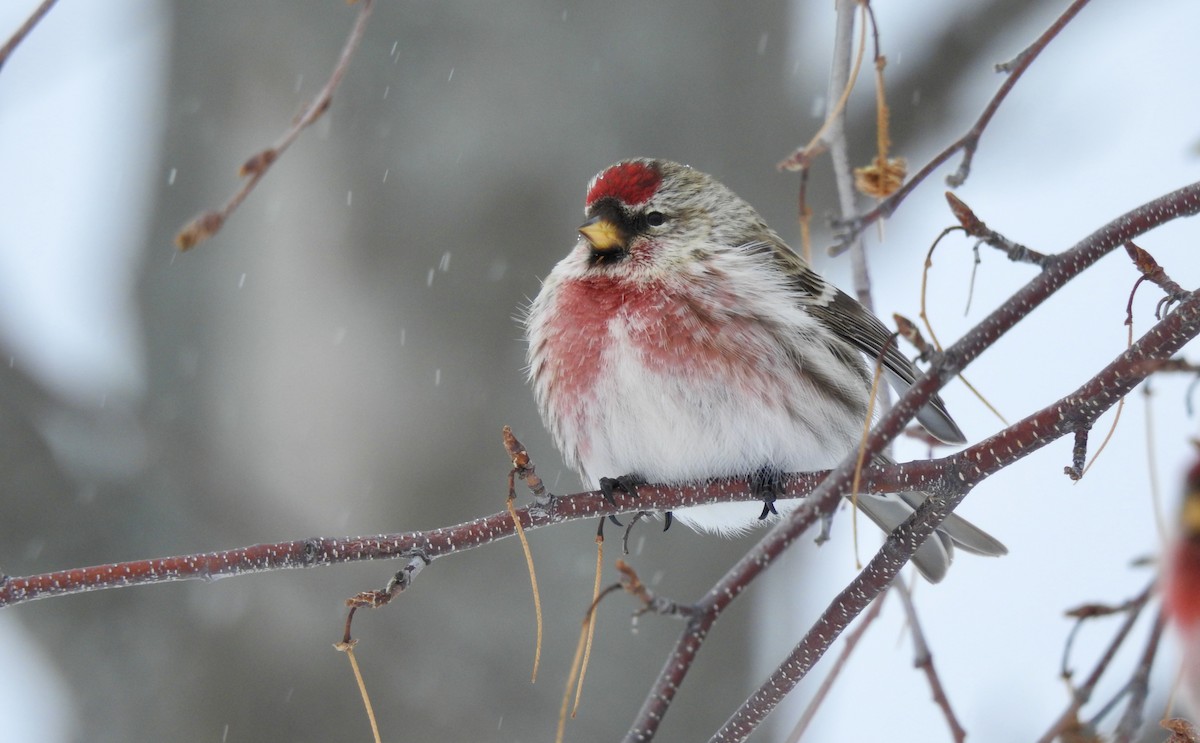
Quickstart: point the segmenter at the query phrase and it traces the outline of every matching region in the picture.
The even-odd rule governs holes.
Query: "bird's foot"
[[[633,498],[637,498],[636,486],[646,484],[644,479],[634,474],[626,474],[615,478],[603,477],[599,478],[599,485],[603,496],[611,505],[617,505],[613,494],[619,490]]]
[[[752,492],[763,501],[763,508],[758,520],[764,520],[769,515],[779,515],[774,504],[779,497],[785,495],[784,478],[784,472],[770,465],[766,465],[750,475],[749,479]]]
[[[637,511],[623,535],[622,542],[623,554],[629,555],[628,541],[633,528],[636,523],[644,518],[653,515],[651,511]],[[664,516],[664,532],[669,529],[673,521],[673,512],[667,511]]]

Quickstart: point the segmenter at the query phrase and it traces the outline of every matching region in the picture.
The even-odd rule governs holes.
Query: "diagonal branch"
[[[1089,0],[1075,0],[1039,38],[1010,62],[996,67],[1009,74],[971,128],[961,137],[938,154],[898,190],[870,211],[853,219],[835,222],[843,230],[837,243],[828,250],[831,255],[838,255],[846,251],[861,232],[876,221],[891,216],[903,201],[923,180],[960,150],[964,153],[963,161],[957,171],[946,179],[950,187],[958,187],[966,180],[974,153],[980,138],[1001,104],[1023,74],[1037,57]]]
[[[1145,378],[1143,360],[1169,357],[1200,333],[1200,293],[1194,291],[1170,314],[1096,376],[1066,398],[990,438],[939,463],[936,477],[917,486],[931,494],[913,516],[891,533],[882,548],[859,575],[836,598],[780,666],[710,740],[723,742],[744,740],[810,670],[851,621],[887,587],[919,547],[974,486],[993,473],[1072,431],[1079,420],[1093,420],[1111,407]],[[813,495],[815,499],[839,474],[845,467],[838,467]],[[913,394],[903,396],[896,409],[901,409]],[[871,440],[880,439],[878,426]]]
[[[19,46],[33,29],[52,8],[57,0],[45,0],[36,8],[0,49],[0,68],[2,68],[15,49]]]
[[[930,397],[964,367],[1066,283],[1109,252],[1136,235],[1177,218],[1200,213],[1200,183],[1193,183],[1137,208],[1110,222],[1070,249],[1054,257],[1044,270],[936,359],[932,366],[876,425],[865,446],[866,461],[871,461],[899,434]],[[727,572],[698,604],[697,610],[656,681],[625,740],[636,741],[651,739],[709,629],[724,608],[822,514],[830,514],[850,488],[858,452],[851,453],[813,492],[805,506],[792,512]],[[934,525],[925,524],[920,537],[915,537],[903,526],[887,540],[879,555],[892,554],[883,567],[878,556],[838,599],[847,613],[837,619],[826,614],[812,633],[821,641],[806,662],[784,664],[790,672],[778,673],[727,722],[715,740],[740,740],[752,730],[810,668],[853,617],[898,573],[908,558],[966,493],[942,492],[914,481],[907,490],[925,490],[955,499],[936,513]],[[1019,433],[1022,424],[1015,425],[988,441],[1017,430],[1003,444],[983,451],[975,447],[955,455],[964,464],[972,464],[980,479],[991,473],[982,465],[985,460],[1010,462],[1052,441]],[[1094,402],[1085,398],[1076,402],[1075,418],[1083,418]],[[942,500],[931,497],[920,510],[926,514]],[[953,485],[962,474],[956,472],[950,481]],[[914,539],[901,548],[902,539]]]
[[[241,187],[219,208],[202,212],[181,228],[174,239],[181,252],[188,250],[216,234],[233,211],[237,209],[273,164],[290,146],[303,130],[320,118],[331,105],[333,95],[349,67],[350,62],[365,33],[367,21],[373,8],[373,0],[348,0],[359,3],[359,13],[331,75],[323,88],[294,120],[291,125],[275,143],[247,159],[240,168],[239,175],[245,179]]]

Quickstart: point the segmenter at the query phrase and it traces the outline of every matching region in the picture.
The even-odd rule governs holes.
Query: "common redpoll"
[[[1163,586],[1165,611],[1176,629],[1182,646],[1182,673],[1184,698],[1191,714],[1200,716],[1200,461],[1188,473],[1182,511],[1181,528],[1166,562],[1166,570]]]
[[[706,173],[665,160],[637,159],[619,162],[598,174],[588,185],[582,237],[546,278],[526,317],[529,371],[541,415],[566,460],[593,487],[631,491],[635,483],[676,483],[748,475],[766,504],[761,515],[773,510],[781,474],[833,468],[858,444],[867,410],[872,374],[862,354],[873,360],[884,350],[885,376],[901,391],[915,381],[915,367],[889,342],[890,332],[859,303],[820,277],[769,228],[751,206]],[[1004,555],[1004,545],[953,513],[913,557],[919,572],[935,583],[945,575],[955,546],[984,555]],[[736,535],[759,521],[759,508],[743,503],[721,503],[675,510],[674,517],[697,530]],[[925,497],[921,492],[898,495],[859,495],[859,508],[887,532],[898,526]],[[964,436],[935,396],[917,417],[930,433],[946,443],[963,443]],[[793,500],[779,502],[780,511],[798,506]]]

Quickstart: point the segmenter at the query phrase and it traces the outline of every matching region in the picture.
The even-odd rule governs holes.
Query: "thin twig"
[[[657,595],[644,584],[632,566],[620,558],[616,562],[616,567],[621,575],[620,584],[624,589],[628,593],[641,601],[642,607],[633,615],[637,617],[649,613],[678,618],[688,618],[692,613],[694,608]]]
[[[1064,730],[1077,728],[1079,724],[1079,712],[1090,699],[1097,685],[1136,622],[1141,612],[1152,595],[1156,585],[1153,581],[1137,596],[1117,609],[1126,612],[1125,620],[1083,684],[1073,689],[1071,701],[1064,712],[1038,741],[1038,743],[1052,743]],[[1101,615],[1095,613],[1081,614],[1077,609],[1075,613],[1081,619],[1091,616]],[[1064,658],[1064,670],[1066,662]]]
[[[291,125],[273,145],[252,156],[244,162],[238,174],[245,179],[239,189],[219,208],[203,212],[194,218],[176,234],[175,243],[180,250],[186,251],[213,236],[219,231],[228,217],[236,210],[274,163],[288,148],[303,130],[320,118],[330,106],[333,95],[349,67],[350,62],[364,35],[367,22],[372,10],[374,0],[351,0],[359,3],[359,13],[331,75],[323,88],[293,121]]]
[[[360,692],[372,731],[374,743],[382,743],[377,721],[362,674],[354,653],[354,648],[358,640],[346,640],[334,645],[335,649],[347,654],[358,688]]]
[[[909,194],[934,171],[960,150],[964,152],[964,159],[957,172],[947,177],[947,182],[954,188],[966,180],[974,152],[983,133],[1005,98],[1036,57],[1089,0],[1075,0],[1059,18],[1032,44],[1012,61],[1000,66],[1008,75],[972,127],[961,137],[936,156],[893,195],[881,202],[872,210],[851,220],[837,221],[837,226],[842,229],[838,242],[828,250],[831,256],[845,252],[866,227],[892,214]]]
[[[1145,279],[1150,281],[1160,287],[1166,295],[1157,305],[1155,314],[1156,318],[1161,318],[1164,313],[1169,310],[1170,306],[1186,293],[1179,284],[1175,282],[1157,262],[1150,253],[1130,241],[1126,243],[1126,250],[1137,267],[1142,273]]]
[[[508,490],[506,505],[521,545],[529,576],[534,604],[536,628],[535,654],[531,676],[531,683],[536,683],[540,662],[543,638],[543,618],[540,594],[532,553],[514,505],[515,499],[514,479],[518,474],[525,480],[537,497],[543,490],[540,479],[536,476],[534,466],[524,446],[517,440],[510,427],[505,425],[502,430],[503,441],[513,466],[508,475]]]
[[[853,510],[852,517],[852,538],[856,569],[862,568],[858,553],[858,497],[862,473],[865,461],[866,443],[869,436],[881,387],[880,382],[883,376],[884,358],[896,340],[896,334],[892,334],[883,346],[875,359],[874,370],[868,400],[867,412],[864,416],[863,428],[858,449],[858,456],[850,493],[850,498]]]
[[[1072,453],[1072,464],[1064,468],[1064,473],[1073,480],[1077,481],[1082,478],[1086,461],[1087,449],[1090,428],[1082,427],[1075,431]]]
[[[1145,704],[1149,693],[1149,679],[1152,666],[1157,654],[1158,647],[1165,624],[1164,617],[1160,610],[1150,631],[1144,650],[1127,687],[1128,703],[1112,739],[1113,743],[1128,743],[1134,740],[1144,721]]]
[[[929,275],[933,266],[932,257],[941,240],[952,232],[962,228],[947,228],[941,232],[931,245],[924,262],[919,297],[920,312],[919,316],[933,340],[931,348],[920,335],[919,331],[909,320],[904,320],[911,328],[908,332],[921,340],[920,352],[923,358],[929,359],[934,351],[941,352],[942,347],[934,330],[928,310],[928,295]],[[969,381],[961,371],[957,377],[977,399],[1005,425],[1009,425],[1008,419],[988,400],[986,396]],[[902,327],[902,333],[906,331]]]
[[[1052,260],[1054,256],[1042,253],[1015,242],[987,226],[985,222],[976,216],[967,204],[951,192],[946,192],[945,196],[952,212],[968,235],[978,238],[989,245],[1005,253],[1011,261],[1029,263],[1044,268]]]
[[[963,743],[967,734],[957,718],[954,712],[936,669],[909,589],[902,581],[894,581],[890,590],[899,595],[906,614],[914,648],[914,666],[925,673],[934,701],[943,713],[953,739],[957,743]]]
[[[57,0],[44,0],[41,4],[36,8],[0,49],[0,70],[4,65],[13,52],[23,41],[33,29],[44,17],[50,10]]]
[[[855,218],[858,213],[857,198],[845,131],[845,112],[843,106],[829,118],[823,139],[829,150],[834,173],[839,204],[842,219],[849,220]],[[836,0],[837,15],[834,52],[829,84],[830,99],[834,93],[847,87],[849,80],[846,76],[852,47],[848,40],[853,36],[855,13],[858,3],[854,0]],[[873,311],[869,272],[864,245],[861,239],[855,239],[849,246],[851,253],[851,266],[855,296],[864,307]],[[865,34],[867,21],[864,17],[860,33]],[[885,394],[882,399],[885,409],[890,398]],[[862,45],[860,41],[860,60]],[[857,73],[857,62],[854,69]]]
[[[801,177],[798,198],[798,212],[801,231],[801,253],[807,263],[812,263],[811,236],[810,228],[811,210],[807,203],[807,186],[810,169],[816,157],[828,150],[831,139],[840,136],[844,143],[844,110],[858,75],[865,50],[865,23],[860,31],[858,51],[854,56],[854,63],[850,65],[854,9],[854,0],[838,0],[835,9],[837,20],[827,100],[837,101],[827,108],[825,121],[805,146],[794,151],[776,166],[779,170],[800,171]]]
[[[1154,401],[1151,382],[1147,381],[1142,387],[1145,409],[1144,422],[1148,483],[1152,509],[1154,514],[1156,528],[1161,546],[1165,550],[1169,538],[1169,534],[1166,524],[1158,476],[1157,445],[1155,440]]]

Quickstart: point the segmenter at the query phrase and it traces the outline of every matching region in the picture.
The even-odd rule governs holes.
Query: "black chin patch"
[[[624,260],[629,257],[628,251],[619,249],[599,251],[592,248],[589,254],[588,266],[614,265]]]

